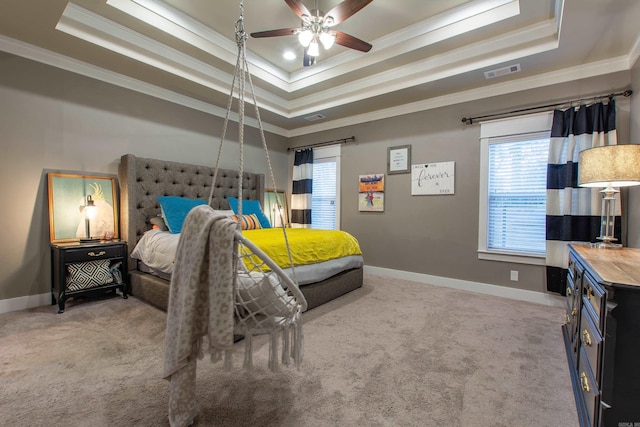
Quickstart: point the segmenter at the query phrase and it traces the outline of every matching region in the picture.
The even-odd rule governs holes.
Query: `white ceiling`
[[[640,0],[375,0],[335,28],[373,44],[368,54],[338,46],[322,52],[316,65],[302,68],[302,49],[294,36],[247,39],[247,58],[265,130],[289,137],[471,100],[631,69],[640,53]],[[240,14],[240,0],[1,0],[0,5],[0,50],[19,55],[220,116],[224,116],[237,56],[234,26]],[[246,33],[299,26],[301,21],[283,0],[244,0],[244,26]],[[519,64],[520,72],[486,80],[483,72]],[[330,10],[341,0],[303,0],[309,9]],[[299,56],[295,61],[284,60],[281,53],[288,48]],[[315,121],[304,119],[317,114],[325,117]],[[247,108],[247,116],[255,117],[253,107]],[[247,124],[255,126],[256,121],[249,118]]]

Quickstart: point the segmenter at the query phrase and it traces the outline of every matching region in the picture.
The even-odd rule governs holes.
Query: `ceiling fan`
[[[263,31],[251,33],[251,36],[255,38],[297,35],[299,41],[304,48],[303,66],[313,65],[319,53],[319,44],[321,43],[325,49],[329,49],[334,43],[367,53],[373,46],[369,43],[350,35],[330,28],[344,21],[373,1],[374,0],[345,0],[324,14],[317,7],[317,0],[315,0],[315,8],[312,13],[300,0],[285,0],[286,4],[302,19],[302,26],[298,28],[289,28]]]

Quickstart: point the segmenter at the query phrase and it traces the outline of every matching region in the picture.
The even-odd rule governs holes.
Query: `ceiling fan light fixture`
[[[308,47],[313,39],[314,35],[312,31],[311,30],[307,28],[308,29],[303,29],[303,31],[299,32],[298,37],[298,39],[301,45],[305,47],[305,48]]]
[[[323,46],[325,50],[327,50],[331,48],[335,42],[336,36],[335,34],[327,32],[328,31],[323,31],[320,35],[319,39]]]
[[[295,35],[304,50],[303,59],[303,67],[313,65],[320,53],[319,45],[322,43],[324,50],[329,50],[336,44],[362,52],[368,52],[372,48],[371,44],[338,30],[332,28],[341,23],[352,16],[374,0],[342,0],[325,14],[317,8],[319,0],[315,0],[315,9],[308,9],[303,2],[305,0],[284,0],[287,5],[301,20],[300,26],[296,28],[285,28],[255,32],[250,35],[255,38],[286,36]],[[332,0],[337,2],[340,0]]]
[[[319,56],[319,46],[317,40],[314,39],[314,40],[309,43],[307,54],[310,56],[316,57]]]

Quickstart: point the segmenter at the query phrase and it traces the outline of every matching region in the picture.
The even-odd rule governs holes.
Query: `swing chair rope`
[[[295,304],[299,309],[293,319],[287,316],[271,318],[264,316],[265,311],[254,312],[255,300],[248,304],[236,301],[235,311],[238,320],[237,329],[247,337],[258,333],[273,333],[285,325],[288,336],[289,332],[288,322],[300,322],[300,313],[307,308],[306,300],[299,289],[291,250],[282,213],[279,209],[284,242],[287,250],[291,276],[288,275],[263,252],[243,236],[241,222],[237,221],[233,250],[236,255],[233,260],[234,276],[234,288],[241,301],[245,297],[239,294],[248,292],[243,288],[249,281],[253,293],[262,293],[265,283],[270,283],[271,292],[279,293],[279,298],[284,298],[285,303],[276,301],[267,311],[274,313],[280,310],[289,313]],[[244,160],[245,97],[250,94],[250,100],[254,105],[262,145],[272,186],[276,188],[274,174],[253,84],[246,57],[246,41],[248,37],[244,27],[244,1],[240,0],[240,16],[235,25],[235,35],[238,48],[238,55],[232,85],[227,103],[227,109],[210,192],[209,205],[212,201],[221,160],[221,156],[235,95],[238,103],[239,149],[238,204],[237,215],[242,216]],[[295,339],[297,350],[292,351],[300,356],[301,335]],[[301,328],[293,328],[293,333]],[[290,297],[284,295],[289,293]]]
[[[275,184],[275,180],[266,140],[264,133],[260,114],[253,84],[251,74],[247,73],[248,79],[257,120],[260,132],[261,140],[267,162],[269,173],[273,188],[276,193],[276,199],[278,195]],[[282,229],[286,247],[289,249],[289,243],[286,231],[286,225],[283,218],[281,209],[278,209],[278,213],[280,217],[280,222]],[[288,250],[288,255],[294,282],[298,282],[297,281],[292,255],[290,250]]]
[[[214,172],[208,203],[210,205],[214,196],[215,184],[216,181],[220,163],[221,155],[225,139],[229,121],[230,114],[232,109],[233,96],[237,77],[237,71],[233,77],[231,88],[227,103],[226,114],[224,119],[220,142],[217,157],[214,168]],[[240,56],[238,56],[236,64],[236,70],[238,69],[240,60]]]
[[[215,166],[208,206],[198,206],[191,210],[185,221],[176,254],[176,265],[172,276],[167,321],[164,377],[171,380],[169,403],[169,419],[172,426],[192,425],[196,408],[195,389],[196,359],[202,356],[202,340],[207,334],[212,363],[224,356],[224,370],[231,370],[234,351],[232,341],[234,333],[245,337],[245,368],[252,369],[252,336],[269,333],[269,369],[278,371],[279,340],[283,342],[281,363],[286,366],[292,356],[295,365],[299,370],[303,354],[302,314],[307,308],[306,300],[298,286],[284,222],[282,228],[291,265],[292,277],[288,275],[267,255],[242,234],[241,221],[234,224],[231,219],[215,214],[211,206],[235,91],[237,83],[239,138],[238,215],[242,216],[244,123],[245,79],[248,75],[259,124],[260,134],[268,165],[270,176],[275,189],[275,181],[246,59],[245,42],[247,38],[243,24],[244,6],[240,0],[240,17],[236,23],[236,40],[238,44],[238,58],[228,101],[221,139]],[[233,251],[231,257],[227,256],[229,250]]]
[[[248,63],[246,59],[246,41],[248,37],[244,29],[244,1],[240,0],[240,16],[235,25],[235,35],[238,48],[238,55],[230,93],[227,104],[227,109],[224,121],[222,134],[216,161],[209,199],[209,205],[213,198],[221,157],[223,147],[233,103],[235,86],[238,85],[239,157],[238,214],[242,215],[244,157],[244,135],[245,101],[246,79],[248,79],[251,98],[253,102],[262,146],[264,151],[272,187],[276,189],[274,174],[270,158],[254,87],[251,75],[248,71]],[[284,239],[294,282],[297,283],[297,279],[294,264],[282,211],[278,209]],[[240,223],[237,229],[241,231]],[[276,190],[276,197],[279,195]]]

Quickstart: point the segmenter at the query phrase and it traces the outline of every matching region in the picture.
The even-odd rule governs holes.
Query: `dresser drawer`
[[[580,353],[578,371],[578,384],[584,404],[585,413],[584,415],[587,420],[586,426],[590,426],[595,427],[599,426],[600,394],[600,389],[599,389],[586,354],[584,348],[580,348]]]
[[[581,348],[588,361],[589,365],[592,369],[593,375],[596,382],[595,387],[600,388],[601,384],[599,383],[600,373],[600,363],[602,352],[603,339],[597,326],[592,319],[588,311],[584,307],[581,311],[580,328],[579,336]]]
[[[90,247],[74,249],[70,249],[66,251],[65,260],[67,263],[80,262],[91,260],[95,260],[113,258],[124,257],[124,245],[116,245],[112,246],[108,246]]]
[[[583,306],[588,307],[593,314],[594,320],[600,333],[602,334],[602,328],[605,314],[606,314],[604,309],[606,301],[606,294],[603,288],[592,279],[588,274],[584,274],[583,279],[583,289],[582,294],[583,302]]]

